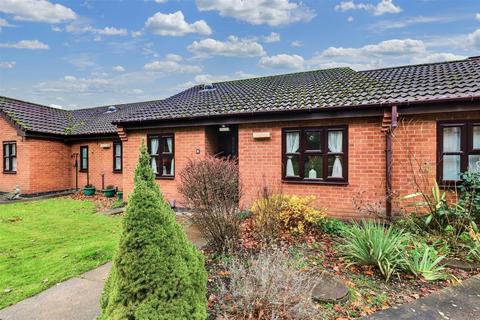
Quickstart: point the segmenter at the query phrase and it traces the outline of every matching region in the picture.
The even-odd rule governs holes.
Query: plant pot
[[[84,187],[83,190],[84,195],[87,196],[93,196],[95,194],[96,190],[96,188],[94,187]]]
[[[102,191],[105,197],[110,198],[115,196],[116,190],[117,189],[106,189],[102,190]]]

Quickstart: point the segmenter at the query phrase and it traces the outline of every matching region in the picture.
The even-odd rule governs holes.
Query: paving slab
[[[99,302],[105,280],[111,267],[110,262],[95,269],[76,277],[56,285],[34,296],[2,310],[0,310],[0,320],[95,320],[100,313],[100,306]],[[205,245],[205,241],[196,227],[191,223],[189,218],[183,216],[176,219],[185,227],[188,238],[199,248]]]
[[[374,314],[362,319],[369,320],[386,320],[388,319],[409,320],[469,320],[480,319],[480,274],[465,281],[461,284],[447,288],[410,303],[388,309]]]

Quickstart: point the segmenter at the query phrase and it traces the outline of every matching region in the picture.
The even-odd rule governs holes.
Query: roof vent
[[[106,112],[104,113],[112,113],[117,112],[117,110],[116,106],[109,106]]]
[[[200,92],[211,91],[215,90],[215,88],[213,84],[211,83],[206,83],[202,85],[202,90],[201,88]]]

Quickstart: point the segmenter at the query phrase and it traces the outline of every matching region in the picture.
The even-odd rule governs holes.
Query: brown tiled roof
[[[28,131],[40,133],[44,133],[60,135],[64,135],[67,127],[70,121],[71,116],[71,112],[64,110],[41,105],[0,96],[0,110],[8,118],[24,131]]]
[[[116,129],[115,123],[121,123],[178,119],[189,119],[202,117],[273,112],[296,110],[319,110],[335,107],[356,107],[366,105],[417,103],[446,99],[462,99],[480,96],[480,59],[475,58],[458,61],[388,68],[357,72],[349,68],[336,68],[273,76],[214,83],[213,90],[206,90],[200,85],[188,89],[164,100],[115,105],[117,112],[108,113],[108,106],[70,111],[57,109],[22,101],[0,97],[0,110],[24,130],[59,135],[85,135],[114,133]]]
[[[214,90],[203,90],[203,85],[196,86],[166,99],[161,103],[154,105],[148,104],[138,110],[127,118],[123,118],[121,122],[186,118],[261,112],[269,112],[308,109],[320,109],[332,107],[353,107],[367,105],[425,102],[442,99],[455,99],[480,96],[480,59],[467,59],[459,61],[388,68],[366,71],[356,72],[349,68],[338,68],[224,82],[213,83]]]
[[[24,131],[64,136],[85,135],[92,135],[116,133],[116,126],[112,122],[126,116],[131,112],[138,108],[138,103],[120,105],[116,106],[116,112],[108,112],[109,106],[90,108],[75,110],[65,110],[19,100],[0,96],[0,111],[8,118]],[[143,106],[146,103],[139,103]]]

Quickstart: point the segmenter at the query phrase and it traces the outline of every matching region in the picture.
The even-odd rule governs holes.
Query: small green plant
[[[477,223],[480,222],[480,171],[470,171],[462,174],[462,184],[459,186],[460,194],[459,204],[475,219]]]
[[[345,234],[346,242],[342,247],[345,256],[350,262],[350,264],[363,265],[371,265],[377,267],[388,282],[392,275],[400,269],[403,262],[403,253],[408,241],[408,234],[404,233],[403,230],[398,230],[391,226],[387,227],[378,222],[372,221],[363,221],[360,223],[353,223],[350,227],[345,229]]]
[[[114,202],[110,207],[112,209],[116,209],[125,207],[126,203],[122,200],[118,200]]]
[[[443,272],[446,269],[442,266],[440,264],[445,257],[443,256],[439,256],[434,248],[424,243],[417,245],[415,245],[413,249],[409,250],[408,254],[405,260],[405,265],[407,270],[411,272],[415,277],[419,278],[421,277],[427,281],[434,281],[444,279],[448,276]]]
[[[347,224],[340,220],[332,218],[326,218],[321,221],[318,225],[318,229],[323,232],[326,233],[335,235],[340,236],[348,226]]]
[[[466,255],[467,260],[478,262],[480,262],[480,234],[477,229],[472,228],[468,231],[470,232],[464,232],[460,237],[461,242],[462,240],[462,247],[466,249],[467,252]]]
[[[474,240],[468,244],[468,249],[467,258],[470,260],[477,261],[475,262],[480,262],[480,241],[478,240]]]
[[[457,242],[459,235],[469,227],[474,221],[470,211],[465,209],[461,202],[451,204],[447,201],[446,192],[442,192],[437,182],[435,180],[430,194],[423,192],[413,193],[402,198],[402,200],[410,201],[420,196],[423,200],[410,202],[408,206],[413,206],[421,209],[413,218],[421,228],[427,232],[447,236],[454,245]]]

